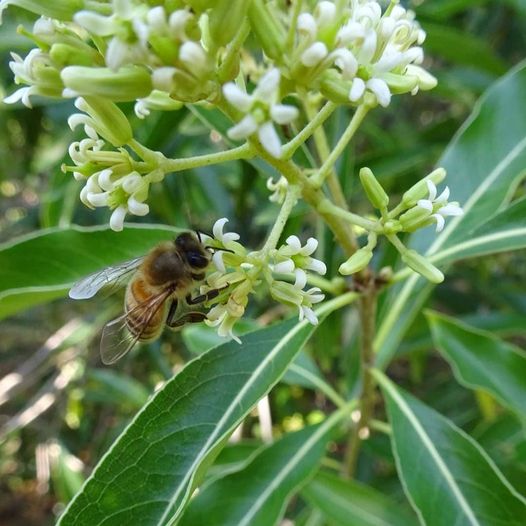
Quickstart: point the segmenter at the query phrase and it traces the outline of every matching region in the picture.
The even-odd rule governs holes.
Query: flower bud
[[[222,0],[215,2],[215,7],[210,11],[208,27],[210,36],[213,42],[217,46],[224,46],[233,40],[234,37],[241,27],[246,16],[249,4],[249,0]]]
[[[408,250],[404,253],[402,253],[402,259],[410,268],[430,281],[434,283],[441,283],[444,279],[443,273],[433,265],[423,256],[414,250]]]
[[[273,281],[270,288],[270,292],[272,296],[276,301],[289,305],[294,305],[298,306],[302,304],[303,299],[303,295],[301,290],[297,288],[292,284],[281,281]]]
[[[415,206],[403,214],[399,217],[399,221],[402,227],[403,231],[408,232],[413,232],[421,228],[430,224],[430,220],[431,212],[428,210],[418,206]]]
[[[340,265],[339,272],[343,275],[350,275],[358,272],[364,269],[369,263],[372,258],[373,254],[372,250],[367,247],[363,247],[353,254],[347,261]]]
[[[79,109],[88,113],[93,119],[97,125],[97,131],[100,135],[114,146],[118,147],[129,142],[133,137],[132,129],[126,116],[115,103],[106,100],[100,97],[95,97],[89,96],[84,98],[85,104],[81,104]]]
[[[340,104],[349,104],[349,92],[351,87],[351,83],[342,79],[341,74],[340,74],[333,70],[328,70],[323,73],[320,88],[321,93],[331,101]]]
[[[408,207],[412,207],[421,199],[427,196],[429,191],[427,185],[427,181],[430,180],[436,185],[443,181],[446,176],[446,171],[442,168],[438,168],[418,182],[403,194],[402,201]]]
[[[248,12],[251,27],[265,54],[279,63],[282,63],[284,50],[283,47],[286,37],[284,30],[280,23],[274,18],[269,10],[268,5],[262,0],[252,0]]]
[[[359,174],[360,180],[369,200],[374,207],[381,210],[385,210],[389,202],[389,198],[385,191],[372,172],[369,168],[365,167],[360,170]]]
[[[118,71],[113,71],[108,68],[99,68],[76,66],[69,66],[62,70],[61,75],[62,80],[68,89],[79,95],[86,96],[93,95],[103,97],[116,102],[121,102],[134,100],[138,98],[143,98],[148,96],[152,90],[152,83],[150,75],[145,68],[134,66],[121,67]]]
[[[93,66],[93,64],[99,62],[100,55],[95,50],[84,47],[76,46],[59,42],[52,45],[49,52],[51,59],[59,66],[63,68],[70,65],[85,66]]]
[[[419,84],[418,80],[416,76],[410,76],[397,74],[389,72],[383,73],[383,78],[388,85],[390,90],[392,94],[402,94],[410,92],[414,90]]]

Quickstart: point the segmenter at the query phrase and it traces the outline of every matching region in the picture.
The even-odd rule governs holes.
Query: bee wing
[[[132,349],[137,343],[157,312],[172,293],[169,288],[141,303],[129,311],[115,319],[107,323],[103,329],[100,346],[101,359],[104,364],[109,365],[115,363]],[[132,321],[137,330],[135,334],[131,333],[128,328],[128,318]]]
[[[73,285],[69,292],[69,297],[73,299],[88,299],[92,297],[103,287],[110,284],[117,284],[119,280],[125,277],[129,273],[139,267],[145,257],[138,257],[114,266],[110,266],[89,275],[80,280]]]

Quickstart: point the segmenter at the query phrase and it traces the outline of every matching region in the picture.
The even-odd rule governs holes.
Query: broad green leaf
[[[505,251],[515,250],[526,248],[526,224],[524,220],[526,216],[526,197],[513,203],[508,207],[489,217],[488,220],[475,229],[469,237],[433,255],[430,259],[435,264],[441,264],[466,258],[470,258]]]
[[[113,232],[107,227],[76,227],[49,229],[13,240],[0,246],[0,319],[44,302],[64,296],[74,282],[86,275],[110,265],[144,254],[159,242],[171,239],[176,229],[158,225],[128,225],[123,232]]]
[[[289,320],[279,324],[244,335],[242,346],[232,341],[202,354],[190,363],[151,398],[97,466],[86,484],[68,508],[59,523],[63,526],[69,525],[82,526],[137,524],[142,526],[174,524],[203,474],[237,425],[282,376],[289,365],[315,329],[305,321]],[[321,316],[355,296],[341,297],[324,304],[317,312]]]
[[[416,518],[398,504],[375,489],[353,480],[346,480],[327,472],[320,471],[305,487],[300,494],[313,506],[317,507],[324,515],[331,525],[338,526],[345,524],[347,526],[410,526],[418,524]]]
[[[332,414],[323,424],[309,427],[297,432],[288,434],[270,446],[260,451],[244,469],[217,480],[205,488],[192,501],[179,524],[183,526],[209,526],[212,517],[215,524],[223,526],[270,526],[278,523],[292,494],[310,477],[319,465],[334,425],[349,413],[350,409],[349,405]]]
[[[522,417],[526,416],[526,352],[514,345],[507,343],[491,333],[475,329],[459,322],[452,318],[436,313],[428,312],[427,316],[435,344],[438,349],[451,365],[459,382],[471,388],[482,388],[496,397],[499,401]]]
[[[482,237],[489,234],[484,228],[491,229],[500,241],[494,239],[478,247],[486,253],[505,250],[505,244],[501,240],[508,239],[510,250],[518,245],[515,234],[508,236],[502,226],[508,220],[511,230],[518,231],[513,218],[521,201],[504,210],[517,184],[524,176],[526,164],[526,121],[523,117],[526,113],[526,98],[522,95],[526,90],[526,64],[522,63],[493,85],[481,99],[472,114],[452,141],[438,165],[446,168],[448,175],[446,182],[451,190],[452,199],[458,200],[464,209],[465,215],[451,219],[442,233],[435,237],[426,229],[412,236],[411,246],[433,258],[446,251],[455,251],[454,247],[469,242],[478,228]],[[433,287],[422,278],[412,275],[405,283],[392,288],[382,310],[382,318],[375,343],[378,353],[377,365],[384,367],[390,361],[404,334],[424,303]]]
[[[520,526],[526,524],[526,501],[507,481],[484,450],[468,435],[446,418],[395,386],[382,372],[375,370],[373,374],[382,388],[392,429],[392,446],[396,459],[398,472],[406,493],[423,524],[434,526],[449,526],[456,524],[475,526]]]

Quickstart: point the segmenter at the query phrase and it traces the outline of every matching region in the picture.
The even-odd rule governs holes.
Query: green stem
[[[318,211],[324,213],[343,218],[349,223],[363,228],[369,232],[382,233],[382,227],[378,222],[366,219],[358,215],[343,209],[337,206],[327,199],[325,199],[318,205]]]
[[[373,419],[371,419],[370,424],[370,428],[380,432],[387,435],[391,435],[392,434],[392,430],[391,426],[387,423],[379,420]]]
[[[362,104],[356,110],[349,124],[336,145],[332,150],[320,169],[318,173],[312,176],[311,179],[315,186],[320,188],[325,180],[330,174],[333,169],[334,165],[358,129],[361,123],[371,108],[368,105]]]
[[[166,172],[176,172],[230,161],[244,159],[248,159],[254,156],[251,145],[247,143],[241,146],[224,151],[198,156],[181,159],[167,159],[162,162],[159,167],[162,170]]]
[[[316,136],[318,130],[325,120],[333,113],[337,106],[334,102],[328,101],[317,114],[312,116],[308,115],[309,123],[289,142],[282,147],[282,159],[290,159],[297,149],[309,138],[314,134]]]
[[[343,474],[351,479],[354,475],[362,440],[368,437],[370,421],[374,413],[375,391],[375,381],[369,370],[374,366],[374,355],[373,344],[375,332],[377,299],[376,285],[371,281],[360,299],[361,343],[360,349],[361,357],[361,366],[362,388],[360,399],[360,420],[350,433],[342,467]]]
[[[301,190],[297,185],[290,185],[281,209],[270,232],[266,242],[261,250],[261,254],[266,258],[270,250],[275,249],[290,214],[298,200]]]

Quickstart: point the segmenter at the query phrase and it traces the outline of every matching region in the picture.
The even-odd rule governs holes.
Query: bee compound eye
[[[204,256],[202,254],[189,252],[187,256],[188,263],[193,267],[202,269],[206,267],[208,264],[208,259]]]

